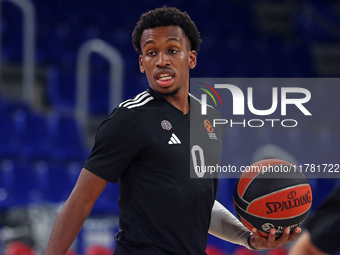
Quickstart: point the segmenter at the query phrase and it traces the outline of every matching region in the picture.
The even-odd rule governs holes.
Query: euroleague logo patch
[[[217,140],[217,137],[215,133],[214,134],[214,129],[210,121],[206,119],[204,121],[204,126],[206,129],[208,133],[208,135],[210,139],[214,139]]]
[[[172,128],[172,124],[167,120],[163,120],[161,123],[161,127],[166,130],[171,130]]]
[[[214,129],[209,120],[205,119],[207,120],[204,120],[204,125],[206,129],[209,133],[211,133],[215,130]]]

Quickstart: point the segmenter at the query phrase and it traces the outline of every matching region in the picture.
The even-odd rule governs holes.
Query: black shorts
[[[307,220],[304,226],[310,233],[312,243],[323,252],[332,254],[340,251],[340,186],[337,186],[326,199]]]

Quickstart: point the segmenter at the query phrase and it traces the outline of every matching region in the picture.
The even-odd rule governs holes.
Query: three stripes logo
[[[173,133],[172,134],[170,140],[168,142],[169,145],[176,144],[181,144],[181,142],[179,138]]]
[[[142,106],[149,102],[150,101],[154,99],[154,98],[151,94],[146,91],[144,91],[136,96],[132,99],[129,99],[119,104],[119,107],[125,107],[129,109],[130,109]]]

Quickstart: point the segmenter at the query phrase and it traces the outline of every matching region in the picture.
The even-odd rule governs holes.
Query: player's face
[[[141,39],[141,44],[142,54],[139,58],[140,69],[142,73],[146,73],[149,84],[151,88],[165,95],[174,95],[178,93],[187,93],[189,89],[189,70],[196,66],[196,59],[197,55],[196,51],[190,50],[190,44],[188,39],[180,27],[176,26],[166,26],[164,27],[158,27],[144,30]]]

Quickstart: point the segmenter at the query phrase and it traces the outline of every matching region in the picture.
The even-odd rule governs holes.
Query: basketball
[[[237,181],[234,190],[233,200],[236,213],[242,223],[250,230],[255,227],[263,237],[268,237],[271,228],[276,228],[276,237],[280,237],[286,227],[290,227],[291,232],[296,227],[300,227],[309,214],[312,202],[312,192],[308,180],[299,168],[288,162],[276,159],[266,159],[255,163],[248,167]]]

